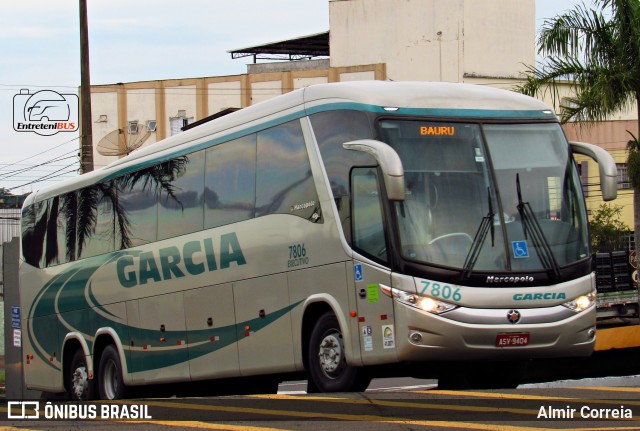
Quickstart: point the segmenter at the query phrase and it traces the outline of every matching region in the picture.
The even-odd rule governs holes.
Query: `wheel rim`
[[[105,365],[102,385],[107,399],[115,399],[120,384],[117,366],[113,360],[108,360]]]
[[[332,331],[325,334],[319,346],[319,360],[320,368],[327,377],[334,379],[341,375],[345,365],[342,342],[341,337],[339,332]]]
[[[85,364],[81,364],[76,367],[73,373],[72,380],[72,391],[76,399],[82,400],[86,398],[89,383],[88,380],[88,375]]]

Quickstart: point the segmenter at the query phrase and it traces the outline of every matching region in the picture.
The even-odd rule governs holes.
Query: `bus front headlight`
[[[451,310],[457,307],[457,305],[446,302],[429,297],[410,293],[393,288],[383,288],[382,291],[391,296],[400,303],[416,308],[420,310],[434,314],[440,314]]]
[[[435,314],[439,314],[451,310],[456,307],[456,305],[433,299],[429,297],[422,297],[418,300],[419,308],[425,311]]]
[[[596,292],[595,290],[587,294],[580,296],[574,299],[563,304],[562,305],[576,312],[581,312],[589,308],[595,304],[596,300]]]

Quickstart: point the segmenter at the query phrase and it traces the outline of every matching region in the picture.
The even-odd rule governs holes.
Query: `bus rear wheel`
[[[311,381],[309,386],[320,392],[360,392],[366,390],[371,380],[365,369],[348,365],[345,354],[344,343],[341,330],[336,316],[331,312],[327,312],[318,319],[311,333],[308,349],[309,377]]]
[[[70,400],[81,401],[88,401],[93,399],[93,382],[88,376],[88,368],[86,358],[82,349],[77,349],[71,360],[68,371],[68,388]]]
[[[101,355],[98,374],[98,386],[100,399],[107,400],[113,400],[125,398],[125,392],[126,388],[122,378],[122,368],[120,358],[116,348],[112,345],[108,345]]]

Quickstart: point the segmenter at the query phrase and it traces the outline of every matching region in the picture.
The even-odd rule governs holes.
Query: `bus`
[[[284,377],[306,375],[309,392],[364,391],[373,377],[391,373],[438,377],[443,387],[462,376],[470,387],[515,387],[522,365],[533,358],[590,356],[595,342],[595,287],[584,200],[573,153],[588,155],[598,161],[604,199],[616,197],[616,167],[608,153],[588,143],[569,144],[553,111],[537,100],[508,91],[465,84],[365,81],[308,86],[238,111],[139,150],[100,169],[29,195],[23,206],[20,276],[25,381],[29,389],[68,394],[72,399],[118,399],[145,385],[171,384],[215,390],[219,382],[240,377],[255,391],[273,392]]]

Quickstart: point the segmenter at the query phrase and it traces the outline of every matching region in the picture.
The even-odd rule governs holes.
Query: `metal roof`
[[[286,60],[290,61],[295,60],[309,59],[314,57],[329,56],[329,31],[325,32],[319,33],[287,40],[269,43],[261,45],[228,51],[234,59],[251,56],[254,56],[254,63],[258,60]]]

